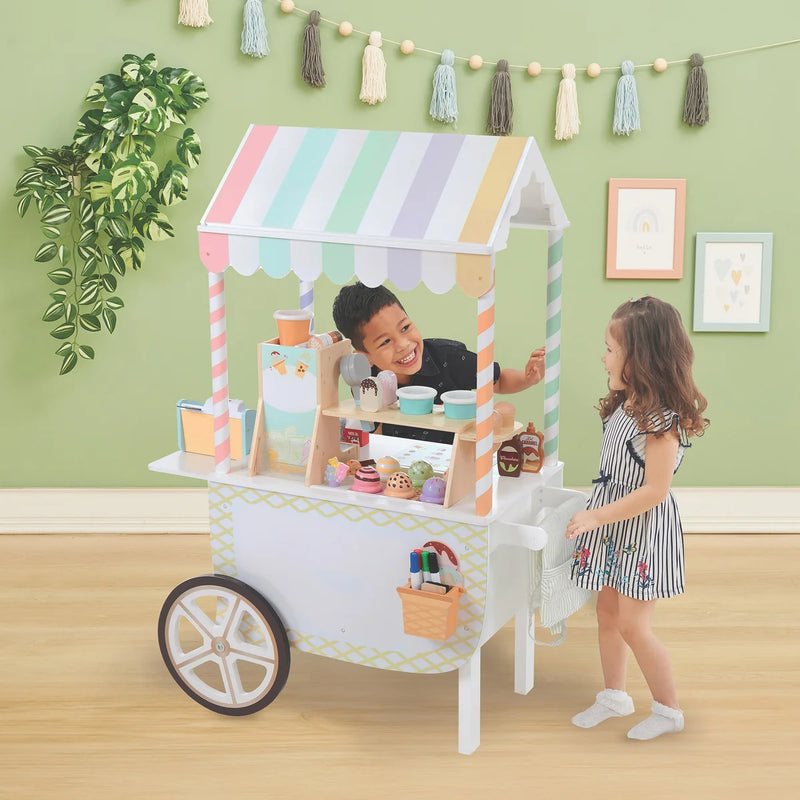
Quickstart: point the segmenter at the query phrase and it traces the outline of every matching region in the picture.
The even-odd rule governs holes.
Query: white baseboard
[[[204,533],[209,530],[206,488],[172,489],[94,489],[36,488],[32,489],[0,489],[0,533],[21,534],[145,533],[164,534]],[[673,490],[680,507],[684,528],[687,533],[800,533],[800,489],[792,487],[713,487],[709,488],[677,488]]]

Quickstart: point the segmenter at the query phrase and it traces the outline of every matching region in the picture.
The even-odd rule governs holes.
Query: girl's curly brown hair
[[[654,427],[662,409],[666,408],[677,413],[680,425],[687,435],[702,435],[710,420],[702,416],[707,406],[706,399],[697,388],[692,375],[694,352],[678,311],[671,305],[655,297],[646,296],[637,300],[625,302],[616,309],[611,318],[610,331],[622,348],[625,356],[621,377],[626,386],[626,390],[610,390],[606,396],[600,399],[598,409],[602,418],[607,419],[624,401],[627,413],[636,420],[641,430],[646,431]]]

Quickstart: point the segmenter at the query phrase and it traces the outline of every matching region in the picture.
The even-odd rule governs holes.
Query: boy
[[[369,288],[359,282],[342,287],[333,304],[333,316],[336,327],[345,337],[350,339],[355,350],[365,354],[373,368],[373,376],[383,370],[391,370],[397,377],[398,386],[422,385],[437,389],[436,402],[440,402],[440,393],[458,389],[475,389],[477,356],[459,342],[447,339],[424,339],[395,295],[384,286]],[[524,369],[501,369],[498,363],[494,362],[494,391],[499,394],[511,394],[527,389],[540,381],[544,373],[545,349],[541,347],[532,353]],[[380,432],[386,435],[448,443],[452,442],[452,434],[395,425],[385,424]]]

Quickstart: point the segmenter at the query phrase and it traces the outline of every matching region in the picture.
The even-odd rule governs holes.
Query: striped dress
[[[580,535],[576,540],[571,575],[576,585],[598,591],[605,585],[635,599],[649,600],[674,596],[684,592],[684,555],[682,527],[677,504],[670,491],[664,502],[638,516],[606,525]],[[681,437],[675,467],[676,472],[689,445],[685,432],[679,426],[677,414],[668,410],[652,416],[657,422],[657,429],[643,433],[634,419],[626,414],[621,404],[604,423],[600,460],[599,478],[595,479],[588,507],[593,509],[618,500],[644,484],[646,436],[676,427]]]

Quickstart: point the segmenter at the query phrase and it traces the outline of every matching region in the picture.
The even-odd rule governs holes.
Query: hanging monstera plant
[[[200,139],[192,128],[186,127],[176,136],[172,126],[185,126],[188,114],[209,100],[203,80],[185,68],[159,68],[154,54],[142,58],[125,54],[119,74],[104,74],[90,89],[85,100],[94,106],[80,118],[72,143],[55,149],[29,145],[22,148],[32,160],[16,184],[17,210],[22,217],[33,204],[39,213],[41,231],[45,239],[33,255],[36,262],[56,264],[47,274],[54,287],[42,320],[53,325],[49,335],[62,342],[55,353],[61,357],[61,375],[74,369],[80,358],[93,359],[96,351],[86,342],[89,334],[115,330],[118,311],[124,307],[118,287],[127,270],[140,270],[145,258],[145,240],[163,240],[175,234],[164,209],[186,198],[189,184],[188,171],[198,165],[201,151]]]

